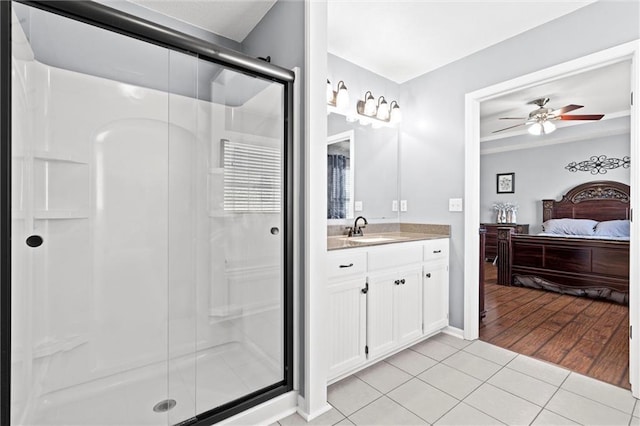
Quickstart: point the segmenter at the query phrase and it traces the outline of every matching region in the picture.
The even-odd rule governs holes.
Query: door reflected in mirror
[[[353,130],[328,137],[327,157],[327,219],[352,219],[354,215],[354,169],[353,165],[355,161],[354,154],[355,147],[354,134]]]

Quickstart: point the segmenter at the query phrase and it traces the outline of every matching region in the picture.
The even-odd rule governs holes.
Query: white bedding
[[[630,241],[630,237],[613,237],[609,236],[589,235],[566,235],[542,232],[535,235],[552,237],[561,238],[574,238],[585,239],[604,240],[626,241]]]

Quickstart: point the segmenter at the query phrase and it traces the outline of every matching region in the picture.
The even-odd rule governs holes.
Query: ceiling
[[[585,6],[597,0],[492,0],[328,0],[328,51],[333,54],[374,72],[394,82],[402,83]],[[134,3],[199,27],[238,42],[242,41],[278,0],[129,0]]]
[[[402,83],[588,5],[597,0],[465,0],[328,0],[328,52],[398,83]],[[522,90],[481,103],[481,141],[486,142],[527,134],[525,126],[496,134],[491,132],[519,122],[497,119],[501,116],[525,117],[537,107],[526,103],[534,99],[550,97],[549,107],[557,108],[570,104],[585,105],[575,113],[584,114],[605,113],[605,119],[628,115],[629,65],[623,63],[564,78],[539,86]],[[278,0],[130,0],[131,2],[200,27],[238,42],[242,41]],[[589,122],[558,122],[559,129]]]
[[[584,107],[566,114],[605,114],[604,120],[629,115],[630,71],[630,61],[626,61],[549,82],[545,84],[516,91],[503,96],[482,102],[480,106],[480,129],[481,141],[486,142],[501,138],[527,134],[526,125],[514,129],[492,134],[493,131],[515,125],[526,120],[500,120],[499,117],[527,117],[530,112],[537,109],[536,105],[526,104],[535,99],[547,97],[551,98],[546,107],[557,109],[570,104],[584,105]],[[559,121],[554,122],[558,129],[583,124],[594,123],[587,121]]]
[[[595,1],[565,0],[546,1],[502,0],[487,1],[475,0],[460,1],[432,0],[328,0],[328,51],[333,54],[374,72],[397,83],[402,83],[447,64],[583,7]]]
[[[276,2],[278,0],[179,0],[128,0],[131,2],[191,24],[238,42],[242,42]]]

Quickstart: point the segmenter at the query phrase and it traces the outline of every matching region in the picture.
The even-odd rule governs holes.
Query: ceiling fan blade
[[[500,117],[499,120],[526,120],[529,118],[527,117]]]
[[[603,118],[605,114],[589,114],[587,115],[561,115],[557,117],[557,119],[566,121],[569,120],[599,120]]]
[[[498,130],[491,132],[493,133],[497,133],[506,130],[518,127],[523,126],[527,124],[525,121],[524,123],[522,123],[512,126]]]
[[[581,108],[584,106],[580,105],[571,104],[566,106],[559,109],[553,111],[552,113],[555,115],[560,115],[565,114],[568,112]]]

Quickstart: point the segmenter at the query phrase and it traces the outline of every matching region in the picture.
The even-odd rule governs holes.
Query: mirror
[[[374,222],[397,222],[400,214],[392,208],[393,202],[399,200],[398,175],[398,129],[388,127],[374,128],[370,125],[362,125],[357,122],[348,122],[343,115],[331,112],[328,117],[328,156],[340,152],[349,155],[349,171],[342,180],[328,177],[328,215],[329,224],[340,224],[361,215]],[[335,217],[330,207],[333,203],[330,198],[340,194],[348,194],[344,199],[344,217]],[[331,179],[343,187],[331,189]],[[328,157],[326,161],[344,161]],[[333,201],[334,206],[341,203]]]

